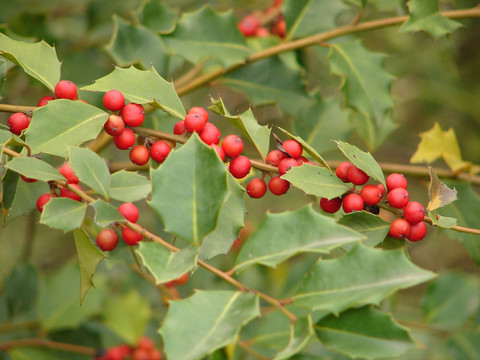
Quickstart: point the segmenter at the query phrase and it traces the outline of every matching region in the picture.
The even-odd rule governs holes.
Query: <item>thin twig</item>
[[[9,112],[14,113],[19,112],[24,113],[30,117],[33,115],[33,111],[37,109],[39,107],[31,106],[24,106],[16,105],[4,104],[0,104],[0,112]]]
[[[32,338],[26,339],[13,340],[2,343],[0,343],[0,350],[7,350],[11,348],[18,347],[26,347],[30,346],[43,347],[68,352],[81,354],[92,357],[96,355],[96,350],[93,348],[83,346],[60,342],[48,340],[41,338]]]

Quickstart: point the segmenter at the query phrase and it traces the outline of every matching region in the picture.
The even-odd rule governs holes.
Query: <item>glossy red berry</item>
[[[220,142],[221,134],[217,127],[211,123],[207,123],[204,128],[199,134],[200,139],[205,143],[208,145],[217,144]]]
[[[268,187],[269,189],[273,194],[278,196],[286,193],[290,187],[290,182],[281,178],[280,176],[273,176],[275,177],[271,177],[270,182],[269,180]]]
[[[206,118],[208,122],[208,112],[204,109],[201,107],[192,107],[188,112],[188,114],[198,114]]]
[[[409,194],[407,190],[403,188],[395,188],[389,192],[387,198],[388,202],[391,206],[399,209],[403,208],[408,204],[409,200]]]
[[[54,90],[55,94],[55,96],[59,99],[66,99],[75,100],[78,98],[78,94],[76,85],[72,82],[67,80],[60,80],[56,85]]]
[[[242,153],[244,145],[243,142],[238,136],[234,135],[227,135],[223,140],[221,145],[226,155],[226,156],[233,157],[233,158],[238,156]]]
[[[165,141],[161,140],[156,142],[151,146],[150,151],[150,155],[154,161],[158,163],[162,163],[166,158],[169,154],[171,150],[170,146],[165,142]]]
[[[37,182],[37,179],[31,178],[29,178],[23,175],[21,175],[19,176],[23,179],[22,180],[28,183],[32,183]]]
[[[122,118],[122,117],[115,115],[111,114],[108,119],[103,126],[106,133],[112,136],[117,136],[121,134],[125,128],[125,124]]]
[[[150,157],[150,152],[146,146],[144,145],[138,145],[133,147],[130,151],[129,156],[130,160],[135,164],[140,166],[144,165],[149,161]]]
[[[135,134],[132,129],[128,128],[126,128],[118,135],[113,137],[113,141],[117,148],[122,149],[120,150],[125,150],[135,145],[136,139]]]
[[[104,106],[107,110],[113,111],[117,111],[123,108],[125,104],[125,100],[124,96],[120,91],[116,90],[111,90],[107,92],[106,92],[103,98],[103,102]]]
[[[125,105],[122,109],[122,117],[126,125],[133,127],[135,127],[139,126],[143,123],[145,116],[145,114],[143,106],[139,104],[133,103],[132,103]]]
[[[48,95],[43,97],[39,100],[39,101],[37,105],[39,107],[45,106],[50,101],[55,100],[55,97]]]
[[[260,22],[258,18],[252,15],[246,15],[240,22],[238,25],[238,28],[243,35],[247,37],[255,35],[257,31],[260,27]]]
[[[285,153],[279,150],[273,150],[269,152],[266,159],[267,164],[274,165],[272,166],[278,167],[280,161],[288,157],[289,156]]]
[[[406,189],[407,187],[407,180],[402,174],[396,173],[392,173],[387,177],[386,182],[388,192],[389,192],[396,188],[401,188]]]
[[[69,164],[70,163],[64,163],[59,169],[59,171],[67,180],[69,184],[78,184],[79,182],[79,178],[78,178]]]
[[[411,224],[415,224],[423,221],[425,214],[425,209],[421,203],[414,201],[412,201],[407,204],[404,209],[404,214],[405,220],[406,220]]]
[[[150,359],[148,360],[162,360],[162,356],[160,351],[157,349],[152,349],[150,352]]]
[[[278,166],[278,168],[280,175],[283,175],[289,170],[293,167],[299,166],[300,165],[297,160],[296,160],[292,158],[286,158],[282,160],[281,160]]]
[[[45,205],[49,202],[52,197],[56,197],[56,196],[49,193],[46,193],[39,196],[36,202],[36,206],[39,212],[43,212],[43,209]]]
[[[18,112],[11,115],[10,116],[8,120],[8,125],[9,129],[12,133],[16,135],[20,135],[21,134],[23,130],[27,129],[30,123],[30,119],[26,114]]]
[[[113,347],[109,349],[108,349],[104,357],[105,357],[105,360],[123,360],[125,355],[123,350],[119,347]]]
[[[246,188],[247,193],[250,197],[255,198],[261,198],[265,195],[267,190],[267,186],[264,180],[260,178],[253,178],[248,184]]]
[[[124,227],[122,231],[122,238],[125,243],[131,246],[138,244],[143,238],[143,236],[139,233],[132,229],[128,227]]]
[[[121,215],[127,220],[131,222],[136,223],[139,217],[139,211],[137,207],[132,203],[122,203],[124,204],[120,205],[118,209]]]
[[[349,177],[348,179],[348,174],[349,170],[354,166],[351,163],[347,162],[344,162],[340,163],[336,170],[336,176],[344,182],[346,183],[350,182]]]
[[[353,166],[349,169],[348,174],[348,178],[350,183],[351,182],[356,185],[362,185],[366,183],[369,179],[369,176],[363,171],[357,167]]]
[[[389,236],[391,236],[399,239],[403,239],[409,236],[410,235],[411,227],[409,223],[406,220],[402,219],[397,219],[392,222],[392,223],[390,227]]]
[[[324,198],[321,198],[320,202],[320,206],[322,210],[328,213],[334,213],[338,211],[342,205],[342,199],[339,197],[328,200],[329,199]]]
[[[272,30],[272,33],[277,35],[282,38],[284,38],[286,34],[286,23],[284,19],[282,18],[274,23]]]
[[[385,188],[383,184],[381,183],[377,185],[377,188],[379,189],[382,199],[385,194]]]
[[[359,211],[363,210],[364,202],[361,196],[355,193],[352,193],[348,195],[343,199],[343,209],[346,213],[350,213],[355,211]]]
[[[69,198],[73,200],[80,201],[83,199],[78,195],[66,187],[62,187],[60,191],[60,196],[63,197]],[[82,191],[81,187],[77,184],[70,184],[70,186]]]
[[[179,135],[183,135],[186,131],[185,125],[185,121],[184,120],[180,120],[174,125],[174,129],[173,130],[174,134]]]
[[[96,238],[96,242],[100,249],[104,251],[110,251],[114,250],[117,246],[119,238],[117,234],[114,230],[110,229],[102,229],[98,234]]]
[[[367,205],[375,205],[381,200],[382,196],[380,191],[378,187],[374,185],[364,185],[360,192],[360,195],[364,201]]]
[[[419,241],[421,240],[426,236],[427,230],[426,224],[423,221],[418,223],[410,225],[410,233],[407,237],[407,239],[413,242]]]
[[[302,155],[303,149],[301,144],[297,141],[293,139],[290,139],[283,142],[283,147],[286,153],[288,153],[291,157],[295,159],[299,159]]]
[[[255,34],[255,37],[262,38],[270,36],[270,30],[264,27],[259,27],[261,28],[258,28]]]
[[[191,133],[195,132],[199,133],[204,129],[206,124],[208,121],[208,113],[205,117],[204,113],[198,112],[193,112],[188,114],[185,118],[184,123],[186,130]]]
[[[149,338],[144,336],[139,341],[137,345],[137,348],[141,348],[149,351],[155,348],[154,342]],[[188,274],[187,272],[187,276],[188,278]]]
[[[250,159],[244,156],[239,156],[235,158],[230,162],[229,169],[230,173],[236,178],[239,179],[243,178],[249,174],[251,167],[251,163]]]
[[[222,161],[226,160],[225,159],[225,153],[222,147],[216,144],[213,144],[212,146],[215,150]]]

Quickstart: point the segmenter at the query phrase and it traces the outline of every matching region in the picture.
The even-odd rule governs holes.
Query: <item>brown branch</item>
[[[93,348],[77,345],[48,340],[40,338],[32,338],[26,339],[13,340],[2,343],[0,343],[0,350],[7,350],[11,348],[18,347],[27,347],[31,346],[36,347],[44,347],[52,349],[57,350],[74,353],[81,354],[92,357],[96,355],[96,350]]]
[[[33,111],[37,109],[39,107],[31,106],[10,105],[8,104],[0,104],[0,112],[8,112],[15,113],[20,112],[24,113],[30,117],[33,115]]]

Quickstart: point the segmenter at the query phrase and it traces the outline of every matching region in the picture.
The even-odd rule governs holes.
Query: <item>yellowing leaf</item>
[[[430,200],[427,206],[427,210],[431,211],[444,206],[456,200],[457,198],[457,192],[455,189],[451,189],[439,179],[436,175],[431,167],[429,169],[431,180],[429,190]]]

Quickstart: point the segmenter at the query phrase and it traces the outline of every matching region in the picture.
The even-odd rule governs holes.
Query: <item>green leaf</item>
[[[198,248],[192,247],[184,248],[177,252],[173,252],[167,249],[160,244],[153,242],[140,242],[139,247],[136,251],[141,259],[143,264],[154,277],[157,285],[165,283],[178,278],[189,271],[191,271],[196,265],[198,254]]]
[[[31,148],[33,155],[41,152],[59,156],[66,157],[68,145],[79,145],[88,140],[94,139],[101,130],[104,123],[108,118],[107,113],[95,107],[79,101],[74,101],[62,99],[53,102],[34,111],[33,117],[30,125],[26,133],[26,139]]]
[[[219,213],[216,229],[205,237],[201,248],[199,256],[202,260],[206,260],[220,254],[226,255],[237,238],[240,231],[244,224],[244,218],[246,211],[245,204],[243,198],[244,190],[233,177],[227,175],[227,184],[229,192],[227,197]]]
[[[124,222],[125,218],[121,215],[116,207],[100,199],[94,201],[90,204],[95,210],[95,215],[94,219],[95,223],[101,227],[107,227],[113,223],[118,222]]]
[[[176,23],[178,16],[177,12],[170,8],[164,5],[162,1],[158,0],[152,0],[146,3],[142,11],[142,23],[148,28],[161,34],[166,34],[170,33],[175,29]]]
[[[152,188],[152,198],[149,204],[158,214],[165,225],[167,231],[179,236],[195,245],[199,245],[205,235],[212,231],[216,226],[219,212],[228,194],[226,178],[226,168],[214,150],[199,139],[198,135],[194,134],[179,150],[171,152],[166,161],[160,167],[151,170]],[[172,204],[175,204],[175,211],[172,211]]]
[[[25,176],[31,178],[47,182],[53,180],[66,180],[54,167],[47,163],[39,159],[31,157],[22,156],[14,158],[4,166],[9,169]]]
[[[69,163],[81,182],[89,186],[105,198],[108,199],[108,195],[110,186],[110,173],[104,159],[90,149],[70,146],[68,150],[69,156]]]
[[[13,192],[8,195],[13,196],[13,201],[10,208],[6,218],[7,223],[11,220],[20,215],[27,215],[34,209],[36,209],[36,200],[41,195],[49,191],[49,188],[47,184],[43,182],[27,183],[22,180],[18,181],[15,188],[11,187],[13,184],[5,184],[5,182],[10,183],[10,179],[4,179],[3,183],[4,187],[4,192],[11,191]],[[8,200],[7,194],[4,194],[4,199]],[[8,202],[4,205],[8,205]]]
[[[320,260],[315,264],[310,273],[304,280],[294,296],[294,303],[314,310],[325,310],[336,314],[350,307],[367,303],[372,304],[377,304],[388,295],[400,289],[407,288],[429,280],[435,277],[434,273],[422,269],[414,265],[407,257],[403,249],[386,251],[381,249],[374,249],[358,244],[347,253],[337,258],[330,260]],[[383,269],[380,271],[372,271],[372,269]]]
[[[136,346],[141,337],[144,336],[147,326],[151,318],[151,314],[150,305],[148,299],[141,295],[135,290],[131,290],[120,297],[109,297],[106,302],[104,309],[103,316],[104,324],[131,346]]]
[[[451,354],[453,359],[472,360],[477,360],[480,356],[480,332],[476,331],[469,331],[455,332],[449,340],[447,344],[448,348],[448,352]]]
[[[363,171],[368,175],[374,179],[382,183],[386,189],[385,178],[382,169],[373,157],[369,152],[364,152],[359,149],[355,146],[345,142],[340,141],[336,141],[339,148],[346,157],[356,166]]]
[[[56,354],[54,350],[46,348],[36,347],[16,347],[8,350],[8,354],[9,354],[12,360],[60,360],[60,356]]]
[[[259,125],[252,112],[250,109],[239,115],[231,115],[225,106],[221,98],[217,100],[211,98],[212,106],[208,107],[211,111],[224,117],[230,121],[257,149],[264,160],[268,153],[270,141],[270,136],[271,130],[266,126]]]
[[[250,344],[252,348],[262,355],[267,358],[274,358],[274,356],[288,347],[290,342],[293,328],[292,325],[288,319],[283,313],[276,309],[272,311],[264,313],[261,318],[256,319],[246,326],[242,333],[242,341],[244,336],[246,341]],[[303,318],[300,318],[296,321],[300,321]]]
[[[353,243],[362,239],[362,235],[350,229],[337,224],[332,218],[315,212],[310,204],[295,211],[275,214],[267,213],[258,227],[243,246],[238,256],[235,268],[237,272],[257,263],[272,267],[301,252],[327,253],[331,250],[349,243]]]
[[[7,69],[7,61],[4,59],[0,59],[0,91],[2,87],[5,80],[6,73]],[[0,96],[0,100],[3,99],[3,96]]]
[[[114,31],[109,43],[106,47],[106,51],[110,55],[117,65],[126,67],[137,62],[142,68],[147,69],[152,66],[159,72],[163,74],[167,73],[169,64],[169,50],[161,37],[150,30],[142,26],[132,26],[114,14],[113,19]]]
[[[423,299],[423,306],[424,322],[449,330],[461,327],[478,309],[480,284],[477,278],[467,274],[450,272],[452,273],[443,273],[430,284]]]
[[[67,198],[51,198],[49,202],[45,205],[39,222],[49,226],[52,228],[62,230],[67,232],[80,227],[86,214],[87,204]]]
[[[406,328],[402,327],[393,319],[391,315],[386,314],[367,306],[361,308],[349,310],[341,313],[339,317],[331,315],[324,318],[315,324],[315,329],[317,336],[324,345],[331,349],[347,355],[352,358],[376,359],[391,358],[395,358],[416,347]]]
[[[370,247],[374,247],[385,239],[389,231],[391,223],[384,220],[379,216],[363,211],[346,214],[337,222],[340,224],[346,226],[365,236],[367,239],[362,241],[363,244]],[[347,244],[343,247],[346,249],[350,249],[353,245]]]
[[[413,32],[423,30],[428,33],[436,40],[443,36],[452,32],[462,26],[459,22],[442,16],[439,11],[437,0],[409,0],[408,5],[410,12],[410,16],[408,19],[400,29],[400,31]]]
[[[0,34],[0,55],[22,67],[26,73],[41,82],[52,91],[60,79],[60,72],[61,64],[58,60],[55,49],[43,41],[35,43],[30,43],[14,40],[1,33]]]
[[[455,218],[442,216],[438,214],[437,215],[437,211],[430,211],[429,210],[428,215],[432,222],[432,225],[442,228],[449,229],[457,225],[457,219]]]
[[[376,124],[374,119],[360,112],[356,111],[353,115],[352,119],[355,127],[367,146],[372,151],[376,149],[385,142],[392,131],[396,129],[397,125],[393,120],[391,113],[387,113],[384,118],[382,123],[379,125]]]
[[[139,104],[151,104],[180,119],[184,119],[186,112],[178,96],[172,83],[163,79],[153,67],[148,70],[140,70],[132,66],[126,69],[116,67],[113,72],[106,76],[95,81],[94,84],[81,88],[81,90],[106,92],[110,90],[115,89],[123,93],[126,99]]]
[[[11,320],[22,313],[30,310],[36,306],[36,304],[39,288],[39,276],[36,267],[30,263],[18,263],[15,267],[12,272],[5,280],[2,292],[4,294],[8,310],[8,315]]]
[[[429,187],[429,194],[430,200],[427,206],[426,210],[431,211],[435,210],[451,203],[457,199],[457,191],[454,189],[450,189],[445,183],[441,182],[435,173],[432,167],[429,167],[429,171],[431,180]]]
[[[276,360],[287,359],[299,352],[305,347],[313,335],[313,327],[312,320],[310,314],[309,316],[298,318],[294,324],[291,325],[290,332],[290,338],[288,346],[276,355],[274,359]]]
[[[254,318],[260,315],[258,297],[251,293],[228,291],[208,291],[198,290],[191,296],[182,300],[170,302],[169,308],[160,331],[164,341],[167,358],[187,360],[200,359],[204,356],[234,341],[241,327]],[[185,334],[188,334],[188,346],[185,346]]]
[[[330,30],[336,27],[336,20],[339,15],[350,8],[342,2],[335,1],[295,0],[286,0],[282,8],[282,12],[285,18],[287,33],[285,38],[289,40],[303,37]]]
[[[90,239],[84,229],[75,229],[73,232],[78,256],[78,260],[80,268],[80,304],[82,304],[88,291],[91,287],[95,287],[93,283],[93,277],[97,267],[101,260],[102,260],[106,257],[90,240]]]
[[[237,28],[237,24],[232,11],[221,13],[216,13],[209,6],[205,6],[194,12],[188,13],[184,13],[182,17],[178,22],[175,30],[164,38],[173,51],[193,64],[197,64],[206,59],[213,58],[224,68],[243,61],[248,57],[249,51],[244,38]]]
[[[349,190],[350,188],[347,184],[343,183],[335,174],[325,168],[314,166],[308,164],[304,164],[301,166],[291,168],[286,174],[282,176],[282,179],[288,180],[292,185],[302,190],[307,194],[330,199],[340,196]]]
[[[144,177],[134,172],[129,172],[122,170],[111,175],[111,180],[109,196],[113,199],[119,200],[123,202],[131,202],[141,200],[147,197],[147,196],[151,191],[151,183]]]
[[[272,104],[276,103],[280,109],[284,113],[296,116],[300,111],[312,102],[307,93],[303,84],[302,70],[289,67],[277,57],[269,57],[269,58],[252,63],[247,66],[241,67],[224,76],[222,82],[234,89],[242,92],[246,94],[252,104],[256,106]]]

